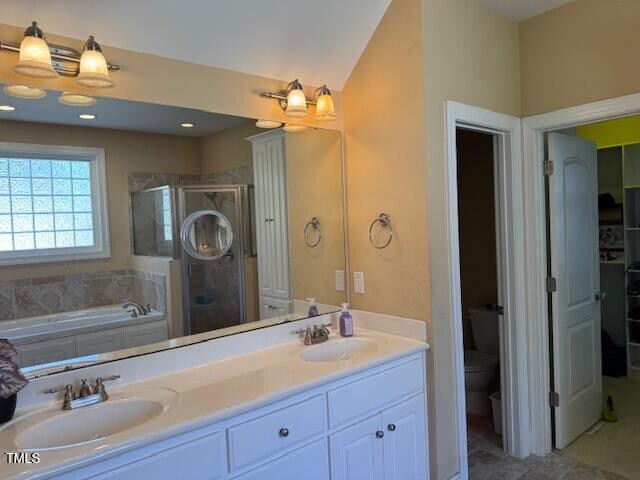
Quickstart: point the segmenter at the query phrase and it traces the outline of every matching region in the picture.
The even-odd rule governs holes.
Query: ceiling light
[[[81,119],[86,120],[91,120],[96,118],[96,116],[92,114],[80,114],[77,116]]]
[[[283,130],[286,132],[291,133],[295,133],[304,131],[308,129],[308,127],[304,125],[294,124],[287,123],[284,127]]]
[[[336,116],[334,105],[330,90],[325,85],[316,90],[317,99],[315,118],[318,120],[323,121],[334,120]]]
[[[307,102],[302,86],[298,80],[296,79],[287,86],[287,103],[284,114],[288,116],[298,118],[304,117],[308,115]]]
[[[20,46],[19,61],[12,69],[14,73],[25,76],[37,78],[55,78],[59,76],[52,66],[51,55],[49,48],[44,38],[44,34],[35,21],[26,29]]]
[[[58,99],[59,103],[70,106],[91,106],[95,104],[96,100],[94,97],[77,93],[69,92],[63,92]]]
[[[196,125],[194,123],[186,122],[181,124],[181,127],[186,128],[192,128]]]
[[[260,128],[269,129],[278,128],[282,126],[281,122],[272,121],[270,120],[260,119],[256,121],[255,125]]]
[[[39,99],[44,98],[47,94],[45,90],[40,88],[23,85],[6,85],[3,89],[4,93],[10,96],[25,99]]]
[[[76,83],[82,86],[94,88],[110,88],[115,86],[115,82],[110,79],[108,71],[108,66],[99,44],[95,41],[93,36],[90,36],[84,46],[83,52],[80,59],[79,73],[76,79]]]
[[[0,111],[14,111],[17,109],[13,106],[7,105],[0,105]]]

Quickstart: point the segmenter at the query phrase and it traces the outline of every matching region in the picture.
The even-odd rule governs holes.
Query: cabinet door
[[[256,219],[255,223],[258,261],[259,295],[273,296],[273,284],[272,280],[273,262],[272,242],[270,233],[271,217],[271,202],[269,201],[271,194],[270,169],[269,161],[267,151],[267,142],[264,141],[253,144],[253,160],[255,184],[255,197]]]
[[[287,454],[275,460],[244,475],[235,478],[238,480],[329,480],[328,455],[327,451],[326,438],[318,441]]]
[[[114,329],[78,335],[76,338],[76,351],[78,356],[91,355],[121,350],[124,346],[123,331],[122,327],[117,329]]]
[[[73,337],[62,338],[38,342],[17,347],[20,357],[21,367],[36,365],[59,361],[76,357],[75,342]]]
[[[271,221],[269,226],[272,241],[273,267],[272,275],[273,289],[272,296],[284,299],[290,299],[289,251],[288,236],[288,217],[285,160],[284,147],[284,138],[276,138],[267,143],[270,173],[271,195],[270,199]]]
[[[389,409],[384,411],[382,415],[384,434],[384,458],[385,480],[424,480],[428,479],[427,468],[427,460],[428,456],[426,438],[425,404],[424,395],[420,395]]]
[[[274,302],[272,297],[264,297],[259,297],[260,307],[260,319],[262,320],[272,318],[277,316],[277,312],[274,306]]]
[[[380,415],[376,415],[330,436],[330,447],[332,463],[332,480],[383,480],[384,476],[383,453],[384,438],[378,438],[385,434],[382,430],[382,420]]]
[[[124,328],[124,348],[129,348],[141,346],[159,342],[167,340],[167,330],[166,321],[155,322],[127,327]]]

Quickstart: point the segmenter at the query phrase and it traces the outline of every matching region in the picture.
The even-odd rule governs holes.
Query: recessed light
[[[181,124],[181,127],[186,128],[192,128],[196,125],[194,123],[186,122]]]
[[[80,114],[77,116],[81,119],[87,120],[91,120],[96,118],[96,116],[92,114]]]
[[[281,122],[272,121],[270,120],[260,119],[256,121],[255,125],[259,128],[269,129],[278,128],[282,126]]]
[[[15,111],[16,109],[16,107],[8,105],[0,105],[0,111]]]
[[[6,85],[3,89],[4,93],[11,96],[19,98],[28,99],[40,99],[46,96],[46,91],[40,88],[27,86],[28,85]]]
[[[286,132],[291,133],[295,133],[304,131],[308,129],[308,127],[304,125],[287,123],[284,127],[283,130]]]
[[[86,95],[70,92],[63,92],[58,99],[59,103],[70,106],[90,106],[96,104],[96,100],[93,96]]]

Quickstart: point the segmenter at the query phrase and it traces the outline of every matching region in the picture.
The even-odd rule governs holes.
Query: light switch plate
[[[335,287],[336,291],[344,292],[345,290],[345,272],[342,270],[336,270],[335,273]]]
[[[364,273],[362,272],[354,272],[353,274],[354,288],[354,292],[357,294],[364,294],[365,292]]]

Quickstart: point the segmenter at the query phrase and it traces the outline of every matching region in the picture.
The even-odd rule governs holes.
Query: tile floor
[[[469,479],[474,480],[628,480],[625,477],[592,467],[554,452],[545,457],[532,456],[526,459],[519,459],[509,456],[502,451],[501,438],[494,433],[490,422],[470,421],[468,439]]]

